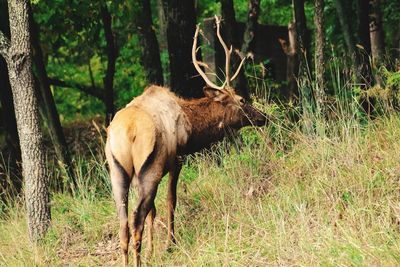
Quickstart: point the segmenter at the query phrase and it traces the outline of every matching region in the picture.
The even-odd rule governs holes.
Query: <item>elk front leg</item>
[[[169,175],[168,187],[167,202],[167,210],[168,238],[168,249],[170,249],[171,245],[176,243],[174,231],[174,214],[176,206],[177,200],[176,192],[177,188],[177,184],[180,171],[182,166],[182,162],[178,159],[176,159],[175,163],[172,169],[170,170]]]

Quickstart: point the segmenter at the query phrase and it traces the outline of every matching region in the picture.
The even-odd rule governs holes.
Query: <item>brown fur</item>
[[[231,89],[216,90],[209,88],[204,89],[206,97],[199,99],[189,100],[181,99],[167,89],[159,86],[149,86],[142,95],[136,98],[116,114],[107,131],[106,155],[109,165],[114,196],[120,220],[120,244],[123,254],[125,267],[128,262],[129,227],[132,234],[135,259],[135,266],[140,265],[140,255],[142,236],[145,219],[148,224],[148,250],[152,250],[153,223],[156,212],[154,201],[159,183],[166,172],[169,172],[169,176],[167,200],[168,239],[169,243],[175,243],[174,230],[174,212],[176,204],[176,187],[181,165],[179,156],[195,152],[223,138],[226,127],[237,129],[250,124],[253,119],[256,125],[263,125],[266,117],[247,103]],[[129,226],[127,208],[129,187],[133,179],[138,189],[138,198],[133,217],[133,226]]]
[[[190,101],[181,101],[180,103],[192,126],[192,131],[187,144],[180,154],[189,154],[200,150],[208,146],[212,143],[224,137],[224,131],[223,127],[218,127],[222,120],[223,122],[224,111],[222,105],[210,100],[209,98],[202,98]]]

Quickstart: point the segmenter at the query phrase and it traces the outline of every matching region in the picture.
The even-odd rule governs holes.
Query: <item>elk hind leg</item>
[[[177,184],[179,175],[182,165],[182,164],[177,158],[176,161],[169,173],[168,189],[167,198],[167,210],[168,240],[168,250],[172,249],[171,248],[171,245],[176,243],[175,235],[174,230],[174,214],[176,206],[177,200]]]
[[[134,266],[140,266],[140,256],[142,241],[142,237],[144,226],[145,220],[149,213],[154,207],[154,201],[157,191],[158,185],[163,173],[152,170],[151,174],[141,175],[139,176],[138,191],[138,198],[136,208],[133,214],[133,229],[132,233],[133,243],[134,250],[135,262]]]
[[[129,237],[128,208],[128,195],[131,179],[130,177],[118,162],[114,159],[113,164],[110,164],[111,181],[114,198],[118,213],[120,227],[119,228],[120,246],[123,256],[123,260],[124,266],[128,266],[128,255]]]
[[[155,204],[153,204],[153,206],[151,210],[149,212],[146,219],[147,235],[147,258],[149,258],[152,256],[153,250],[153,240],[154,226],[154,222],[156,215],[156,211]]]

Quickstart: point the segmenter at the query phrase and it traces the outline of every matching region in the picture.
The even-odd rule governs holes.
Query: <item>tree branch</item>
[[[0,54],[5,58],[7,58],[9,54],[8,49],[9,51],[10,45],[11,47],[10,40],[2,33],[4,32],[0,31]]]
[[[103,26],[107,47],[107,67],[106,74],[104,78],[104,96],[106,108],[106,125],[108,125],[114,115],[114,93],[113,88],[115,71],[115,67],[117,55],[116,46],[114,35],[112,29],[112,19],[111,15],[108,10],[106,4],[105,6],[105,2],[101,7],[101,13]]]
[[[91,67],[90,60],[89,58],[88,65],[89,75],[91,82],[92,89],[93,88],[97,87],[95,85],[95,83],[93,73]]]
[[[64,81],[54,78],[50,78],[49,76],[49,81],[50,85],[67,88],[74,88],[79,90],[87,94],[97,98],[102,101],[105,101],[104,90],[102,89],[97,89],[94,87],[87,86],[79,84],[69,81]]]

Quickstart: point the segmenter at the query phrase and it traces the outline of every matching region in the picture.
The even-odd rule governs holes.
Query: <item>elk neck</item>
[[[190,136],[186,145],[182,152],[185,154],[189,154],[210,146],[211,144],[220,140],[224,137],[224,131],[223,122],[225,114],[225,108],[219,103],[207,97],[204,98],[189,100],[180,99],[179,104],[186,115],[192,127]]]

